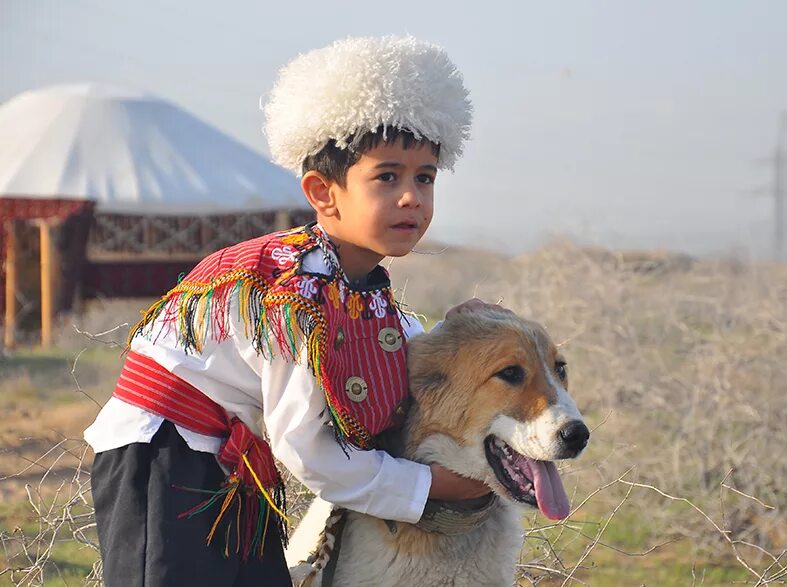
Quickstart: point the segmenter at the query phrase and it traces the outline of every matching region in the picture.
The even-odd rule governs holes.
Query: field
[[[519,585],[665,586],[750,584],[771,585],[787,583],[787,493],[783,485],[787,477],[784,425],[787,414],[787,267],[734,260],[703,260],[657,252],[621,252],[590,249],[559,241],[521,258],[510,259],[486,252],[451,249],[410,256],[390,264],[396,284],[408,308],[422,313],[429,323],[443,315],[446,308],[473,295],[503,304],[544,324],[561,345],[570,365],[570,389],[593,431],[590,448],[578,461],[565,464],[561,471],[575,509],[568,521],[555,526],[533,512],[523,519],[526,539],[521,558]],[[89,492],[89,455],[79,437],[110,393],[121,364],[119,346],[143,300],[118,303],[97,302],[63,325],[57,351],[22,350],[0,357],[0,540],[0,585],[69,585],[98,584]],[[295,505],[303,505],[307,498],[300,492]]]

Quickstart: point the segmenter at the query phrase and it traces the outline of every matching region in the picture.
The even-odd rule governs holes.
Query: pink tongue
[[[555,464],[550,461],[540,461],[527,459],[533,476],[536,497],[540,511],[548,518],[552,520],[558,520],[566,518],[570,512],[570,504]]]

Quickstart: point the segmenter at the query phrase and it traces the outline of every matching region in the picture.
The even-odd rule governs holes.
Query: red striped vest
[[[387,272],[379,266],[373,273],[379,283],[367,289],[352,289],[337,265],[326,275],[306,272],[302,266],[303,256],[320,247],[328,259],[334,258],[335,251],[316,225],[311,225],[250,240],[217,252],[205,258],[174,288],[148,310],[143,319],[132,332],[132,336],[150,335],[155,338],[156,328],[175,326],[180,344],[188,351],[199,353],[208,336],[220,342],[229,336],[229,295],[237,295],[244,323],[258,353],[269,359],[279,354],[289,361],[299,361],[302,353],[325,395],[337,438],[363,449],[373,448],[375,436],[401,421],[401,408],[408,394],[405,348],[399,310],[392,293]]]

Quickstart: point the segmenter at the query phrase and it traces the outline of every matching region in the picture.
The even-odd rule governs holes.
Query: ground
[[[517,260],[485,253],[454,251],[396,261],[391,268],[408,305],[438,318],[450,304],[475,295],[504,303],[521,314],[545,324],[569,360],[570,389],[593,431],[590,448],[579,460],[566,465],[561,472],[576,510],[564,524],[554,525],[533,512],[522,521],[528,535],[522,552],[520,585],[646,586],[757,584],[784,584],[784,560],[773,561],[787,548],[784,480],[787,476],[787,456],[777,441],[787,420],[787,363],[787,269],[783,266],[691,259],[674,255],[593,250],[560,242]],[[94,339],[65,324],[57,350],[22,349],[0,356],[0,538],[0,585],[80,585],[88,581],[97,558],[90,509],[88,475],[91,456],[81,440],[81,432],[109,396],[121,365],[120,348],[105,343],[124,340],[128,325]],[[116,306],[103,302],[89,308],[76,320],[82,331],[97,333],[130,321],[143,303]],[[425,288],[416,289],[417,277],[428,270],[432,278]],[[299,492],[294,508],[306,504],[307,496]]]

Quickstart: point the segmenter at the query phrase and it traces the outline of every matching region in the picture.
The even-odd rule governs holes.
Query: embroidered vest
[[[393,297],[387,272],[379,266],[373,273],[378,283],[368,288],[352,288],[338,265],[338,258],[330,242],[315,224],[260,237],[217,252],[205,258],[174,288],[148,310],[130,336],[155,336],[153,323],[175,328],[179,342],[188,352],[200,353],[208,337],[220,341],[229,337],[229,297],[236,294],[245,329],[258,353],[268,359],[280,354],[287,360],[298,362],[304,349],[308,365],[324,393],[337,439],[363,449],[373,448],[375,436],[401,422],[408,393],[405,348],[399,310]],[[329,274],[311,273],[303,267],[303,257],[319,248],[329,269]]]

